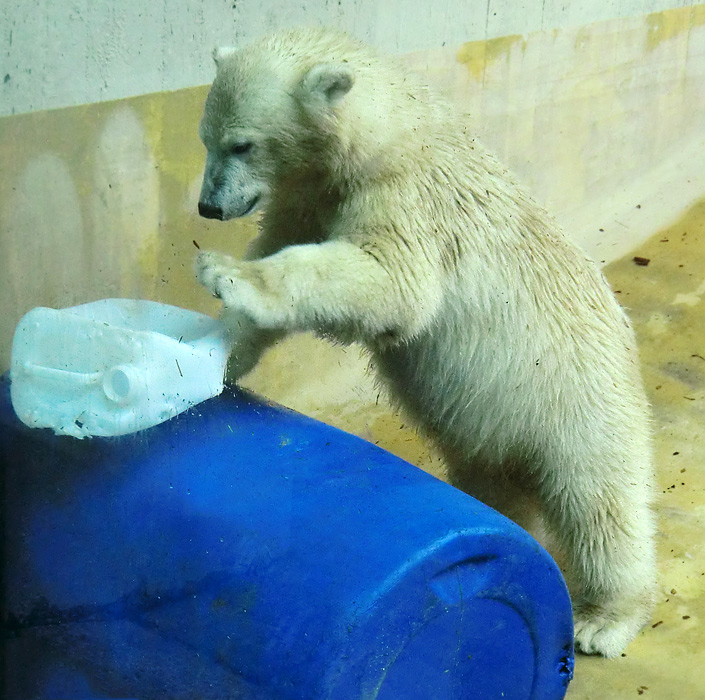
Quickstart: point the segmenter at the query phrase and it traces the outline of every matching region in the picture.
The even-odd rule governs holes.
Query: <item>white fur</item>
[[[222,204],[223,218],[235,216],[257,191],[265,209],[261,233],[242,262],[214,253],[202,253],[197,262],[197,279],[224,302],[225,316],[233,330],[233,367],[238,377],[250,370],[269,343],[290,331],[312,330],[344,342],[363,342],[392,395],[438,445],[447,460],[451,481],[525,525],[533,502],[564,552],[575,591],[576,641],[583,652],[617,656],[650,617],[655,579],[654,526],[650,507],[652,476],[648,410],[638,367],[634,334],[599,270],[469,134],[464,117],[429,95],[424,87],[395,64],[339,34],[320,29],[284,32],[219,60],[217,75],[205,107],[200,133],[209,152],[203,198]],[[233,167],[227,145],[245,139],[255,144]]]
[[[212,56],[215,63],[217,64],[231,56],[235,54],[237,50],[236,48],[224,46],[225,47],[216,47],[213,51]]]

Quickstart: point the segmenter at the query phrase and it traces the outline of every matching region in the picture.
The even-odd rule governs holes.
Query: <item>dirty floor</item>
[[[630,314],[639,337],[645,383],[653,405],[655,461],[657,466],[656,508],[659,520],[660,597],[651,625],[644,629],[622,658],[615,660],[578,656],[575,677],[567,696],[568,700],[608,700],[639,697],[656,700],[695,700],[705,696],[701,673],[705,663],[705,199],[679,220],[604,270],[617,295]],[[365,367],[365,361],[357,349],[321,346],[321,341],[302,335],[271,351],[245,384],[269,397],[370,440],[442,478],[444,466],[408,424],[386,404]],[[315,345],[315,367],[309,360]]]

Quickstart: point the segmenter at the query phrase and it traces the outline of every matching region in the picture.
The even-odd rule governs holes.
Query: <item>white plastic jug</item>
[[[22,422],[31,427],[49,427],[57,433],[76,437],[121,435],[157,425],[196,404],[222,392],[229,349],[224,328],[220,322],[196,312],[150,301],[125,299],[106,299],[61,310],[39,307],[28,312],[17,326],[13,341],[10,375],[12,406]]]

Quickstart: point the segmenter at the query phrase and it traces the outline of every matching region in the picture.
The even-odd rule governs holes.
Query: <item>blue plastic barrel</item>
[[[573,663],[571,604],[560,572],[548,554],[523,530],[484,505],[374,445],[241,391],[229,391],[157,427],[124,437],[78,440],[24,427],[12,414],[7,376],[0,379],[0,455],[3,477],[2,541],[4,545],[3,610],[4,699],[11,700],[84,700],[90,698],[132,698],[142,700],[552,700],[564,697]]]

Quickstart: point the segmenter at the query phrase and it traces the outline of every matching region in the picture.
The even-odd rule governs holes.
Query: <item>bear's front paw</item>
[[[212,251],[203,251],[197,257],[195,263],[195,274],[197,281],[201,284],[214,296],[224,301],[223,294],[227,289],[223,283],[223,279],[237,275],[237,262],[231,257],[227,255]]]
[[[263,272],[255,262],[237,261],[230,257],[216,252],[205,251],[197,256],[195,267],[196,278],[211,294],[222,301],[225,309],[242,312],[254,321],[256,325],[265,328],[278,328],[283,324],[285,315],[277,302],[277,297],[272,290],[268,288]]]

